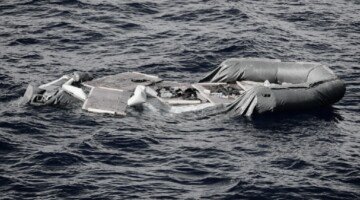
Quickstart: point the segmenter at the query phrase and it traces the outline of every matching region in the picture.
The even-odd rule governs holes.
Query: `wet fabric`
[[[22,105],[23,104],[28,104],[36,106],[51,105],[64,106],[79,102],[80,101],[63,90],[62,91],[61,87],[55,88],[56,87],[51,87],[52,89],[48,91],[44,89],[40,89],[40,88],[33,84],[29,84],[25,93],[21,100]]]
[[[63,90],[62,85],[72,78],[74,79],[73,85],[80,85],[81,82],[91,80],[92,76],[90,73],[76,72],[73,75],[65,76],[51,83],[40,86],[38,86],[32,83],[29,84],[25,93],[20,103],[33,105],[37,106],[48,105],[56,105],[61,106],[70,105],[79,102],[79,100]]]

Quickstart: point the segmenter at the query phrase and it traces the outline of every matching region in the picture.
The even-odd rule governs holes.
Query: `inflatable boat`
[[[168,112],[177,113],[195,111],[215,107],[221,107],[223,112],[238,116],[297,110],[305,110],[332,105],[341,99],[345,92],[345,84],[326,66],[318,63],[300,62],[282,62],[278,60],[246,58],[234,59],[225,60],[215,69],[196,83],[184,83],[173,81],[166,81],[156,76],[135,72],[127,72],[95,79],[88,73],[76,73],[64,76],[52,82],[38,86],[30,83],[22,99],[23,103],[39,106],[44,105],[57,105],[72,104],[77,101],[82,103],[82,109],[90,112],[120,115],[126,115],[129,108],[142,106],[151,103],[165,107]]]

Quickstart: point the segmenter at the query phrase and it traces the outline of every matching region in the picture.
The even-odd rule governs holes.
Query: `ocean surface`
[[[360,199],[360,0],[270,0],[266,1],[244,0],[234,1],[196,0],[0,0],[0,199],[168,199]],[[315,61],[328,65],[346,84],[347,90],[343,99],[331,108],[315,110],[310,112],[281,114],[248,118],[230,118],[224,115],[198,117],[192,114],[169,114],[144,110],[131,112],[127,118],[83,112],[78,105],[63,108],[55,107],[35,107],[19,105],[19,100],[30,82],[42,84],[76,71],[90,71],[98,77],[129,71],[138,71],[159,76],[166,80],[195,82],[226,59],[234,57],[276,58],[286,61]]]

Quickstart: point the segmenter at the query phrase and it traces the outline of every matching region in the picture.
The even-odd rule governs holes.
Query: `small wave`
[[[104,147],[119,149],[125,150],[128,151],[136,150],[147,149],[150,147],[149,141],[145,140],[141,138],[131,138],[122,136],[118,136],[114,137],[103,137],[102,138],[96,137],[96,141],[100,142]]]
[[[157,5],[154,3],[129,3],[125,5],[127,6],[135,12],[137,12],[147,14],[157,14],[158,12],[156,8]]]
[[[36,53],[32,53],[22,56],[22,59],[28,59],[39,60],[44,58],[40,55]]]
[[[121,28],[123,29],[128,30],[138,29],[141,28],[141,25],[135,23],[127,22],[129,23],[123,22],[125,23],[122,23],[118,25],[115,26]]]
[[[0,186],[5,187],[3,186],[8,186],[13,183],[15,182],[12,180],[12,178],[1,175],[0,176]]]
[[[187,12],[189,13],[175,14],[166,14],[161,16],[161,18],[169,21],[189,21],[194,20],[198,18],[198,15],[197,14],[192,12]]]
[[[24,45],[29,45],[40,44],[41,42],[40,40],[33,38],[21,38],[17,39],[8,44],[9,46]]]
[[[312,165],[308,163],[303,160],[290,158],[282,158],[272,161],[271,162],[272,165],[279,168],[283,169],[292,170],[301,170],[306,168],[312,166]]]
[[[42,134],[45,132],[42,130],[46,129],[44,125],[39,123],[35,124],[30,123],[18,122],[11,121],[9,122],[1,122],[0,120],[0,127],[6,129],[10,129],[10,133],[11,132],[15,134]]]
[[[248,19],[249,17],[248,15],[244,13],[240,10],[235,8],[231,8],[231,9],[224,10],[223,13],[227,15],[231,15],[241,19]]]
[[[331,51],[335,51],[335,50],[330,44],[320,43],[306,43],[305,45],[304,43],[304,48],[305,48],[318,51],[327,51],[327,52]]]
[[[85,184],[83,183],[75,183],[71,184],[67,184],[55,186],[50,189],[53,190],[57,191],[56,196],[62,198],[69,198],[74,196],[75,195],[80,195],[83,197],[87,196],[89,195],[85,195],[93,190],[95,190],[99,188],[95,186],[90,183]]]
[[[84,162],[85,160],[81,157],[74,154],[63,152],[40,152],[42,151],[38,152],[34,155],[32,157],[33,162],[38,163],[45,166],[66,166],[79,164]]]
[[[11,10],[11,9],[15,9],[17,7],[14,5],[0,5],[0,11]]]
[[[52,22],[48,24],[47,23],[46,27],[43,28],[47,30],[49,29],[62,28],[63,28],[63,27],[71,25],[70,23],[66,22]]]
[[[0,138],[0,153],[6,153],[16,150],[16,145],[12,143],[8,140]]]
[[[194,176],[203,176],[210,175],[210,172],[204,169],[194,168],[189,165],[187,166],[179,166],[174,168],[177,172],[178,173],[187,174],[185,175]]]

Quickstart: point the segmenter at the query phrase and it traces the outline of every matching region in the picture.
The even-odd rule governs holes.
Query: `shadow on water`
[[[325,107],[323,108],[319,108],[314,110],[298,111],[293,111],[274,113],[268,113],[260,115],[256,115],[247,119],[251,121],[254,125],[254,127],[261,129],[266,129],[267,127],[271,127],[275,124],[281,124],[288,123],[297,124],[300,126],[307,123],[326,122],[339,122],[345,119],[338,113],[337,109],[330,107]],[[301,124],[297,123],[301,122]]]

